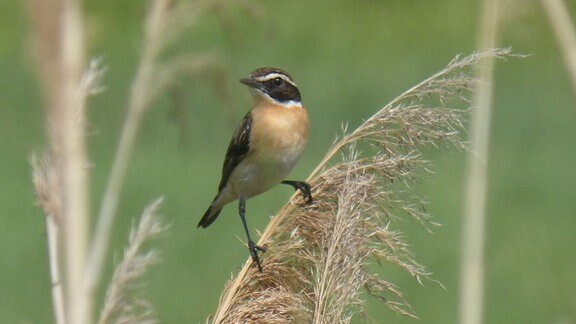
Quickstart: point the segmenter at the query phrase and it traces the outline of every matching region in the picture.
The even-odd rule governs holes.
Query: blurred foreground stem
[[[543,6],[548,16],[551,25],[555,33],[572,81],[574,92],[576,95],[576,31],[575,27],[571,21],[568,10],[565,4],[562,0],[541,0]]]
[[[88,260],[86,278],[89,289],[94,290],[100,279],[109,243],[113,222],[116,212],[128,164],[143,116],[156,92],[155,85],[153,81],[156,59],[162,44],[161,34],[164,28],[166,11],[170,4],[170,0],[157,0],[152,3],[146,24],[145,38],[141,58],[131,90],[128,111],[114,159],[106,190],[104,194],[99,215],[97,221],[94,238]]]
[[[484,279],[484,257],[485,217],[487,182],[487,165],[489,149],[490,120],[491,116],[493,92],[492,82],[495,59],[489,56],[479,62],[476,71],[478,82],[472,98],[472,104],[470,149],[467,165],[465,206],[462,235],[462,249],[460,305],[460,324],[482,324]],[[482,18],[479,39],[479,50],[483,51],[495,47],[499,19],[498,0],[484,0],[483,5]]]

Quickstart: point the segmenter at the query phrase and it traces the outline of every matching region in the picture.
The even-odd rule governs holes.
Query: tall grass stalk
[[[90,317],[91,311],[91,302],[90,297],[83,285],[83,278],[87,247],[89,239],[88,228],[89,219],[88,210],[88,181],[84,126],[80,118],[84,115],[86,94],[80,93],[79,87],[84,67],[85,57],[83,34],[84,29],[82,15],[79,1],[69,0],[63,2],[61,34],[61,87],[55,107],[54,119],[60,121],[61,125],[55,125],[57,151],[58,164],[61,169],[63,196],[63,224],[66,255],[66,296],[67,300],[66,317],[69,323],[86,323]]]
[[[177,77],[183,74],[188,77],[192,78],[202,75],[210,77],[222,73],[222,69],[216,66],[219,62],[214,55],[184,54],[174,57],[163,55],[185,30],[197,22],[200,15],[211,9],[215,2],[208,0],[192,1],[153,0],[151,4],[145,22],[145,33],[142,45],[141,55],[137,70],[131,86],[127,112],[102,200],[94,234],[94,238],[89,252],[86,276],[86,285],[93,291],[100,281],[109,245],[111,230],[117,210],[128,165],[143,117],[159,94],[166,90]]]
[[[46,230],[48,245],[48,252],[50,268],[51,287],[53,311],[55,319],[55,323],[60,324],[65,323],[64,304],[64,295],[62,281],[61,260],[60,251],[61,247],[60,240],[61,235],[60,230],[61,202],[58,198],[59,183],[58,174],[49,154],[42,158],[33,155],[31,162],[33,170],[33,182],[35,187],[37,204],[45,211],[46,225]]]
[[[94,290],[100,279],[110,239],[111,229],[116,212],[128,164],[133,148],[142,117],[153,99],[157,90],[157,86],[153,81],[156,65],[157,56],[162,48],[164,34],[165,30],[167,14],[171,1],[167,0],[157,0],[152,3],[150,11],[147,17],[145,32],[145,39],[143,44],[142,53],[136,75],[131,88],[127,115],[116,151],[111,171],[108,180],[97,221],[95,232],[89,255],[86,276],[86,285],[90,290]]]
[[[89,235],[88,227],[89,221],[87,161],[85,146],[85,127],[84,122],[85,102],[90,90],[81,86],[85,60],[84,33],[83,19],[80,2],[75,0],[30,0],[29,6],[34,28],[36,61],[45,97],[47,130],[50,141],[50,158],[56,171],[58,185],[52,199],[59,202],[59,215],[47,215],[48,228],[50,233],[50,254],[52,269],[63,272],[52,277],[62,279],[64,310],[56,310],[56,320],[61,321],[63,316],[68,323],[88,323],[90,316],[91,297],[84,288],[83,279]],[[60,228],[57,232],[53,227],[57,216]],[[56,294],[55,307],[59,304],[60,296]],[[62,238],[53,238],[60,233]],[[63,254],[55,253],[61,249]],[[58,265],[62,262],[63,268]]]
[[[576,95],[576,27],[571,20],[565,3],[561,0],[540,0],[545,10],[551,25],[555,33],[571,79],[574,92]]]
[[[493,88],[492,84],[495,59],[489,56],[479,62],[476,71],[478,81],[473,95],[472,104],[474,108],[472,112],[470,130],[470,151],[468,155],[466,185],[465,205],[462,234],[461,278],[460,289],[460,324],[482,324],[484,281],[485,218],[487,186],[487,165],[489,149],[490,119],[492,107]],[[495,47],[497,32],[500,20],[499,0],[484,0],[483,6],[478,45],[479,50],[483,51]]]
[[[413,311],[398,287],[370,270],[373,264],[389,264],[403,269],[419,281],[431,274],[414,260],[401,233],[394,229],[397,221],[405,216],[416,219],[426,226],[435,225],[422,207],[423,200],[413,194],[409,187],[412,182],[430,171],[429,162],[422,158],[421,148],[427,146],[465,148],[460,136],[467,110],[453,108],[470,103],[468,97],[477,80],[471,76],[471,71],[481,59],[488,57],[505,57],[511,53],[506,49],[496,49],[456,58],[444,69],[405,92],[373,115],[352,132],[347,132],[335,142],[307,180],[312,185],[315,202],[312,206],[302,206],[296,194],[291,199],[270,222],[260,237],[259,245],[269,247],[263,258],[264,273],[259,273],[248,260],[237,275],[226,286],[215,314],[208,321],[215,323],[239,323],[246,322],[265,323],[307,322],[320,323],[348,323],[354,314],[361,311],[363,302],[359,291],[363,287],[393,310],[409,316],[415,316]],[[334,158],[343,153],[343,159],[339,161]]]
[[[160,54],[181,31],[195,21],[194,16],[201,12],[195,9],[209,8],[208,1],[193,2],[189,1],[175,2],[168,0],[155,0],[147,17],[145,37],[142,56],[131,91],[127,116],[115,157],[93,239],[90,241],[90,231],[88,167],[86,148],[86,103],[88,96],[102,90],[99,83],[102,71],[97,60],[91,62],[84,73],[85,58],[83,16],[79,0],[28,0],[30,19],[33,28],[33,51],[46,105],[46,124],[50,147],[47,155],[33,162],[33,174],[38,203],[43,209],[46,216],[54,314],[56,323],[92,323],[95,291],[99,284],[106,257],[113,219],[115,215],[128,162],[143,115],[156,97],[177,74],[171,64],[160,65],[158,61]],[[190,66],[193,59],[178,57],[179,66]],[[133,261],[120,264],[123,269],[134,267],[138,258],[127,258]],[[195,60],[195,68],[203,68],[202,60]]]

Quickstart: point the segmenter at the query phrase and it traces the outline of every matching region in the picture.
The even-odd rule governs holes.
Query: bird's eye
[[[273,80],[273,84],[276,86],[281,86],[284,82],[284,80],[282,78],[278,77],[274,79]]]

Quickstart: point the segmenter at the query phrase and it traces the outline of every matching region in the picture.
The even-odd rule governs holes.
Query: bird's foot
[[[259,251],[264,252],[266,252],[266,248],[256,245],[253,241],[249,240],[248,245],[251,257],[254,263],[256,263],[258,267],[259,272],[261,273],[263,272],[258,253]]]
[[[297,181],[285,180],[281,183],[293,186],[295,190],[299,190],[302,194],[305,201],[305,205],[311,205],[313,202],[313,200],[311,192],[311,187],[309,183],[302,181]]]
[[[306,182],[301,182],[298,184],[300,184],[298,188],[302,193],[306,205],[311,205],[314,201],[312,197],[311,190],[311,185]]]

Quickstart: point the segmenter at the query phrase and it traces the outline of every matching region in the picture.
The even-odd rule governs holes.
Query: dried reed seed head
[[[31,158],[31,162],[32,167],[34,188],[35,188],[36,200],[37,205],[44,210],[45,215],[52,218],[56,224],[60,224],[61,220],[61,208],[62,204],[60,194],[60,187],[57,169],[52,158],[51,159],[47,153],[41,157],[34,155]]]
[[[467,147],[460,137],[467,111],[448,108],[444,105],[458,101],[468,104],[469,90],[476,81],[470,75],[471,69],[484,57],[506,57],[510,55],[510,49],[497,49],[452,60],[447,67],[404,93],[365,121],[362,125],[335,142],[309,179],[313,189],[314,205],[301,207],[293,203],[286,204],[264,232],[263,237],[271,246],[264,259],[265,274],[258,275],[254,269],[244,272],[227,286],[213,323],[227,323],[229,319],[238,318],[239,310],[256,312],[263,307],[273,307],[274,297],[285,298],[284,291],[303,302],[302,316],[309,315],[312,323],[348,323],[354,313],[361,311],[363,301],[359,296],[360,287],[365,287],[370,294],[384,301],[389,308],[401,314],[413,316],[413,311],[398,287],[368,270],[368,264],[392,264],[408,272],[420,282],[431,275],[424,267],[415,261],[402,234],[393,228],[396,220],[408,217],[415,218],[425,224],[432,224],[422,205],[426,202],[411,192],[410,184],[430,171],[430,163],[422,158],[420,150],[423,146],[456,148],[461,149]],[[335,155],[345,149],[349,150],[341,162],[328,166]],[[261,305],[251,296],[267,296],[265,305]],[[283,293],[274,295],[275,290]],[[285,245],[294,247],[282,249]]]
[[[365,237],[362,229],[363,217],[363,206],[367,198],[367,190],[372,179],[370,175],[349,171],[344,181],[338,188],[337,211],[328,226],[322,229],[323,233],[322,249],[318,251],[318,260],[315,264],[314,278],[316,282],[314,286],[317,299],[314,311],[315,322],[331,323],[345,321],[351,318],[351,307],[362,304],[359,295],[360,288],[365,284],[364,268],[365,259],[369,254],[370,247],[365,244]]]

